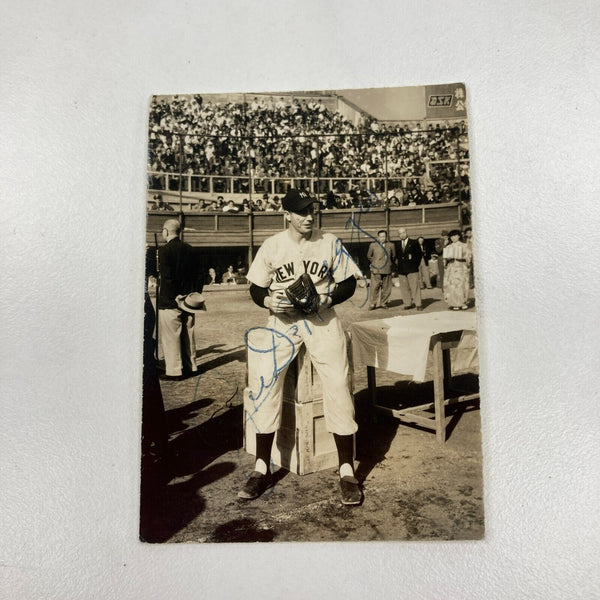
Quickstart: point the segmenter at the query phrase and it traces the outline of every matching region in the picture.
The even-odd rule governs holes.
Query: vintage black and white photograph
[[[149,107],[146,274],[140,537],[145,542],[240,542],[482,539],[484,522],[473,238],[470,183],[469,134],[465,83],[405,87],[268,93],[236,93],[153,96]]]
[[[2,191],[0,509],[0,596],[13,599],[289,599],[322,598],[548,600],[599,598],[600,421],[597,415],[600,329],[595,303],[600,294],[598,171],[598,1],[380,2],[83,2],[6,3],[3,9],[0,186]]]

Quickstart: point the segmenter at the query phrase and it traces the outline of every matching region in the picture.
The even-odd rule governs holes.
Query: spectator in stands
[[[400,207],[401,206],[403,206],[407,204],[406,197],[404,190],[401,188],[396,188],[396,190],[394,190],[394,192],[398,199]]]
[[[222,279],[222,283],[235,284],[237,284],[237,276],[232,265],[229,265],[226,272],[223,274]]]
[[[461,214],[461,219],[463,223],[471,223],[471,205],[469,201],[460,200],[460,204]]]
[[[215,269],[211,267],[208,271],[207,281],[207,285],[211,285],[218,284],[218,277]]]
[[[152,202],[150,206],[149,210],[154,211],[160,210],[159,209],[160,204],[159,200],[160,196],[158,194],[154,194]]]
[[[241,257],[237,261],[236,271],[237,277],[237,283],[246,283],[245,278],[248,270],[246,265]]]
[[[352,201],[349,195],[347,194],[342,194],[338,197],[337,206],[337,207],[341,209],[345,209],[352,208]]]
[[[440,192],[439,197],[440,202],[445,203],[450,202],[454,201],[453,200],[451,195],[450,184],[446,182],[442,184]]]
[[[468,131],[466,122],[429,124],[423,132],[424,123],[386,124],[368,117],[355,126],[336,112],[331,111],[322,100],[311,100],[307,103],[284,96],[270,102],[258,98],[246,107],[234,102],[215,103],[192,96],[181,96],[170,100],[154,98],[151,105],[149,170],[158,173],[153,176],[154,185],[161,185],[160,173],[178,173],[181,164],[182,172],[203,175],[218,175],[213,180],[213,190],[218,193],[232,190],[224,176],[247,176],[249,168],[254,168],[258,177],[274,176],[313,177],[319,172],[322,177],[352,178],[366,176],[422,179],[421,195],[432,189],[434,201],[460,201],[464,202],[464,216],[469,214],[468,163],[461,163],[462,188],[451,185],[456,182],[455,165],[439,163],[448,160],[468,161]],[[322,137],[318,141],[308,135],[351,134],[337,139]],[[248,179],[240,179],[239,185],[242,193],[249,193]],[[234,137],[248,133],[256,137],[251,142]],[[179,138],[174,131],[184,131],[182,157]],[[413,206],[422,203],[416,190],[413,194]],[[193,185],[205,186],[207,182],[193,178]],[[353,205],[365,204],[365,199],[355,199]],[[387,138],[377,137],[378,132],[388,134]],[[401,204],[407,204],[400,195],[396,193]],[[296,136],[281,139],[274,136]],[[427,202],[431,202],[431,195],[426,195]]]
[[[227,213],[238,213],[239,211],[239,207],[235,205],[234,201],[233,200],[229,200],[225,206],[223,207],[222,212]]]
[[[328,210],[332,209],[337,208],[336,195],[334,191],[333,190],[329,190],[325,198],[324,209]]]
[[[174,211],[173,207],[168,203],[164,202],[161,195],[155,194],[153,197],[153,203],[151,206],[150,210],[157,211]]]
[[[434,192],[432,189],[428,189],[425,195],[424,202],[426,204],[430,204],[435,203],[435,197]]]
[[[268,212],[272,212],[281,210],[281,207],[279,202],[279,198],[275,195],[272,199],[268,199],[265,203],[264,206],[265,206],[264,210]]]
[[[377,195],[368,190],[366,182],[361,182],[359,186],[358,195],[358,205],[364,208],[378,206],[379,202]]]

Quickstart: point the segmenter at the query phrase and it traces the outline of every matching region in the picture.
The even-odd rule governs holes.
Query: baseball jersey
[[[331,292],[334,285],[352,276],[362,276],[360,270],[343,245],[340,239],[333,235],[316,229],[312,233],[311,238],[299,244],[292,240],[287,230],[278,233],[267,239],[259,249],[247,275],[247,280],[260,287],[267,287],[272,291],[285,289],[303,273],[309,274],[319,294],[326,294]]]

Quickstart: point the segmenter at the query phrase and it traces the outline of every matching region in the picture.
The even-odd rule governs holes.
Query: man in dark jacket
[[[422,306],[419,276],[419,267],[422,257],[422,253],[418,241],[408,238],[405,227],[398,230],[399,236],[399,240],[396,244],[396,252],[398,268],[398,274],[401,294],[405,310],[411,309],[414,305],[418,311],[422,311]]]
[[[159,343],[162,348],[166,364],[165,374],[167,378],[179,378],[186,372],[190,374],[197,372],[194,330],[195,319],[193,314],[181,310],[177,302],[177,297],[193,292],[195,270],[193,266],[192,247],[179,239],[181,226],[177,219],[168,219],[163,226],[162,235],[167,243],[158,250],[159,259],[160,279],[159,295],[157,301],[159,322]]]

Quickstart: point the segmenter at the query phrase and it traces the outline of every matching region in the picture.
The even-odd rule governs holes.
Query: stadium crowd
[[[468,161],[461,164],[461,172],[457,174],[455,162],[437,162],[442,161],[468,160],[468,133],[466,121],[429,124],[423,131],[420,124],[386,124],[365,116],[356,126],[339,114],[327,108],[321,100],[284,97],[268,102],[258,97],[248,102],[210,103],[197,96],[174,96],[171,100],[154,98],[150,110],[149,172],[176,173],[228,177],[247,177],[252,170],[256,191],[269,191],[260,181],[272,178],[341,178],[321,200],[324,209],[357,206],[364,200],[365,190],[349,183],[347,179],[388,178],[391,184],[385,197],[381,180],[368,191],[370,204],[398,206],[436,202],[469,201],[469,182]],[[276,200],[253,202],[248,210],[275,210]],[[241,183],[237,192],[248,193],[248,181]],[[222,191],[223,182],[217,181],[216,192]],[[214,210],[210,203],[198,210]]]

